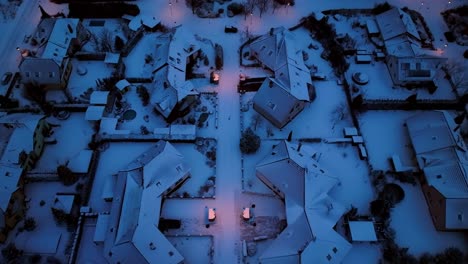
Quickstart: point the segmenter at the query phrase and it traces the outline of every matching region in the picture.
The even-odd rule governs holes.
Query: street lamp
[[[171,18],[173,16],[172,7],[172,3],[170,0],[169,3],[170,8]]]
[[[288,15],[289,5],[290,7],[290,2],[288,2],[287,5],[287,13]]]

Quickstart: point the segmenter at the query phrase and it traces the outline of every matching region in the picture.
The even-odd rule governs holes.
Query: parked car
[[[3,85],[5,85],[9,83],[13,75],[11,72],[7,72],[2,76],[1,83]]]
[[[225,27],[225,33],[237,33],[238,31],[237,27],[231,26],[230,27],[226,26]]]

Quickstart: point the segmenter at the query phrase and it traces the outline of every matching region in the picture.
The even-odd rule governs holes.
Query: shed
[[[106,54],[104,62],[108,64],[118,64],[120,60],[120,55],[121,54],[117,53],[106,52]]]
[[[358,134],[358,132],[356,128],[354,127],[346,127],[343,130],[345,138],[346,137],[350,137],[359,135]]]
[[[95,105],[107,105],[109,101],[109,91],[94,91],[91,93],[90,100],[90,104]]]
[[[99,214],[97,220],[93,241],[96,244],[100,244],[104,243],[106,236],[108,226],[110,218],[110,215],[108,214]]]
[[[355,60],[357,64],[367,64],[371,62],[372,60],[372,59],[371,55],[356,55],[356,56]]]
[[[380,31],[378,27],[377,23],[374,19],[370,19],[366,21],[366,26],[367,32],[369,35],[370,36],[375,36],[379,35]]]
[[[130,88],[131,84],[125,79],[123,79],[119,81],[115,84],[115,86],[121,93],[123,93],[127,92]]]
[[[355,242],[373,242],[377,241],[377,238],[375,230],[374,223],[371,221],[349,221],[349,225],[351,236],[352,241]]]
[[[57,193],[55,197],[54,202],[52,206],[52,208],[63,211],[65,214],[69,215],[73,213],[73,211],[75,200],[75,194],[64,194]]]
[[[105,108],[104,106],[89,106],[86,111],[85,115],[85,119],[89,121],[97,121],[101,119],[103,117]]]

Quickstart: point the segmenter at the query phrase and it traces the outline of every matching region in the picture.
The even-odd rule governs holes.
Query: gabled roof
[[[283,27],[279,27],[271,30],[269,34],[264,35],[249,44],[252,54],[258,60],[275,73],[275,78],[281,88],[285,90],[298,99],[301,100],[309,101],[308,84],[312,84],[310,72],[304,63],[301,50],[298,49],[295,43],[295,38],[294,34]]]
[[[7,164],[0,164],[0,208],[4,213],[7,209],[11,196],[18,188],[19,181],[20,181],[23,170],[21,167],[13,165]]]
[[[382,35],[384,41],[397,37],[401,35],[406,35],[414,38],[420,41],[420,37],[415,24],[408,13],[405,12],[399,8],[393,8],[385,12],[376,16],[376,20]]]
[[[440,111],[422,112],[421,113],[407,119],[406,123],[409,134],[418,162],[420,168],[423,172],[428,185],[437,190],[445,199],[445,228],[452,229],[468,229],[468,158],[467,149],[463,140],[458,133],[454,133],[451,128],[453,125],[449,120],[446,112]]]
[[[104,246],[104,254],[107,260],[112,263],[120,262],[125,263],[133,262],[138,263],[179,263],[184,259],[159,230],[158,226],[163,194],[178,181],[189,176],[189,171],[181,154],[169,143],[165,141],[160,141],[134,160],[124,169],[119,172],[118,181],[116,186],[106,240]]]
[[[178,102],[180,102],[190,95],[196,95],[199,93],[195,90],[191,81],[186,80],[186,67],[187,57],[199,50],[199,47],[195,44],[196,40],[193,34],[184,27],[179,26],[172,31],[159,37],[156,46],[156,52],[154,70],[153,72],[154,76],[153,90],[150,99],[151,104],[159,106],[156,108],[166,118],[170,115]]]
[[[46,46],[42,54],[41,58],[49,58],[54,60],[59,65],[61,65],[63,59],[66,55],[72,39],[77,37],[77,34],[79,19],[65,18],[61,18],[59,19],[55,19],[55,23],[52,31],[50,35]]]
[[[34,133],[40,121],[46,117],[42,115],[37,115],[22,113],[18,113],[10,114],[0,113],[0,123],[9,126],[13,130],[10,136],[7,144],[4,150],[1,158],[1,162],[9,164],[19,164],[19,154],[24,150],[27,154],[34,149]]]
[[[278,145],[274,146],[272,152],[257,164],[257,174],[263,181],[267,181],[269,185],[274,185],[284,196],[287,221],[288,225],[265,252],[261,256],[262,263],[275,263],[273,259],[291,259],[300,258],[307,263],[314,259],[321,263],[327,261],[327,256],[334,248],[340,251],[340,254],[332,253],[338,264],[352,247],[349,243],[334,231],[333,227],[345,212],[345,208],[330,197],[327,193],[338,183],[338,179],[329,175],[312,157],[316,153],[310,148],[285,141],[281,141]],[[309,247],[322,249],[320,251],[308,250]]]

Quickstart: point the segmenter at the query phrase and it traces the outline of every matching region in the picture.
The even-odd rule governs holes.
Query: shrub
[[[240,140],[240,149],[242,153],[247,154],[254,153],[259,149],[261,142],[261,140],[259,136],[254,133],[250,127],[249,126],[242,134],[242,136]]]
[[[385,12],[391,9],[393,7],[387,2],[383,2],[385,3],[376,4],[372,10],[372,13],[375,15],[377,15]]]
[[[33,231],[36,227],[37,226],[36,223],[35,219],[31,217],[29,217],[25,219],[24,224],[24,230],[29,231]]]
[[[463,54],[463,57],[466,59],[468,59],[468,50],[465,50]]]
[[[7,246],[2,249],[2,256],[8,261],[12,261],[16,259],[20,256],[22,255],[22,251],[16,248],[15,244],[13,243],[9,243]]]
[[[237,3],[235,2],[228,5],[227,9],[233,13],[233,15],[243,14],[242,13],[244,12],[245,8],[243,4]]]
[[[387,201],[392,205],[397,204],[403,200],[405,196],[404,189],[403,191],[402,187],[397,184],[393,183],[389,183],[384,186],[383,190],[380,194],[381,198]]]
[[[30,255],[29,262],[32,264],[40,263],[42,258],[42,256],[38,254],[35,254],[31,256]]]
[[[73,18],[121,18],[124,14],[128,14],[133,16],[137,16],[140,12],[140,10],[138,6],[134,4],[130,4],[122,2],[102,3],[83,3],[73,2],[69,4],[69,13],[68,17]]]
[[[139,96],[142,101],[142,104],[143,106],[147,106],[149,102],[150,96],[146,87],[142,85],[139,85],[137,88],[137,92]]]
[[[57,167],[57,173],[60,180],[65,186],[73,185],[78,179],[77,175],[72,172],[68,167],[64,165],[61,165]]]
[[[43,200],[41,200],[39,204],[41,207],[45,205],[47,203]]]
[[[463,260],[464,256],[462,251],[460,249],[452,247],[450,247],[446,249],[445,248],[444,252],[440,253],[435,256],[435,263],[438,264],[453,264],[464,263]]]
[[[124,43],[121,37],[117,36],[115,38],[114,46],[117,51],[121,51],[123,49],[124,45]]]

